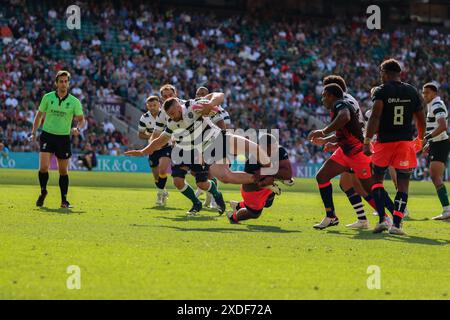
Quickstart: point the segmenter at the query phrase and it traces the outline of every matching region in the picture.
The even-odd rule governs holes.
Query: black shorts
[[[174,150],[174,157],[171,158],[172,164],[172,177],[178,177],[184,179],[189,170],[195,177],[196,183],[202,182],[206,182],[208,180],[208,176],[209,166],[206,164],[199,164],[199,155],[194,151],[187,151],[182,149],[175,145]]]
[[[230,135],[227,134],[226,130],[221,130],[221,134],[217,136],[215,140],[206,148],[203,154],[205,161],[209,166],[215,163],[219,163],[223,161],[228,158],[227,146],[230,146]]]
[[[42,131],[39,139],[40,143],[40,152],[46,152],[54,154],[59,159],[68,159],[72,156],[71,149],[71,144],[70,135],[56,135],[48,133],[49,132]]]
[[[435,142],[430,142],[430,147],[428,157],[429,162],[436,161],[443,162],[446,166],[450,149],[450,141],[447,139],[444,140]]]
[[[160,159],[163,157],[168,157],[170,160],[172,149],[173,148],[169,145],[167,145],[162,148],[154,152],[149,156],[148,160],[151,168],[154,168],[158,166],[159,164]]]

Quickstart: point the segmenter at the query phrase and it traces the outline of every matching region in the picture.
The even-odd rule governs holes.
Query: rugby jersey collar
[[[432,105],[437,102],[440,102],[441,100],[440,96],[436,96],[429,104],[430,105]]]
[[[59,102],[59,104],[60,106],[62,102],[68,98],[69,94],[69,92],[67,92],[67,93],[61,100],[59,97],[57,93],[57,91],[55,91],[55,95]]]

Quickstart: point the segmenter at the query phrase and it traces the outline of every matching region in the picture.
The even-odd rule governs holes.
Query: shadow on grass
[[[450,244],[450,240],[442,239],[432,239],[428,238],[409,235],[405,236],[401,236],[393,235],[387,233],[375,234],[370,231],[356,230],[353,232],[344,232],[337,230],[332,230],[327,233],[339,235],[346,236],[352,239],[359,240],[386,240],[396,242],[403,242],[415,244],[432,245],[437,245],[441,246]]]
[[[216,221],[219,216],[200,215],[192,216],[183,215],[180,215],[176,216],[161,216],[157,217],[157,218],[169,220],[176,222],[198,221]]]
[[[285,230],[275,226],[250,225],[247,225],[247,228],[245,229],[234,227],[225,228],[221,227],[213,228],[188,228],[172,226],[158,226],[161,227],[173,229],[179,231],[190,231],[211,232],[224,233],[247,232],[254,232],[277,233],[300,233],[300,231],[294,230]]]
[[[42,207],[38,209],[34,209],[34,211],[50,213],[67,214],[79,214],[86,213],[86,211],[80,211],[74,210],[70,208],[52,208]]]
[[[146,210],[155,210],[160,211],[177,210],[183,210],[180,208],[169,207],[159,206],[153,206],[155,207],[145,208],[142,209]]]

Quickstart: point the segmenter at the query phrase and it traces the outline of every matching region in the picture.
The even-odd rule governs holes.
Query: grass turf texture
[[[176,191],[171,189],[167,209],[161,210],[153,207],[156,195],[150,175],[141,174],[70,172],[69,199],[76,207],[69,210],[59,209],[58,173],[51,171],[46,208],[39,209],[34,206],[38,193],[37,173],[33,171],[0,170],[0,299],[272,299],[450,299],[450,223],[429,220],[441,210],[431,182],[412,182],[409,208],[412,217],[404,225],[409,237],[391,236],[387,234],[375,235],[370,232],[349,230],[344,225],[355,221],[355,214],[335,181],[334,190],[337,213],[341,220],[340,226],[321,231],[313,230],[312,225],[322,219],[323,207],[314,180],[298,180],[293,188],[284,187],[282,197],[277,197],[272,208],[265,210],[260,219],[248,221],[238,225],[230,225],[225,217],[206,209],[197,217],[187,218],[185,213],[190,203]],[[81,270],[81,290],[67,290],[68,265],[78,265]],[[381,268],[381,289],[368,290],[366,282],[369,276],[367,269],[372,264]],[[240,199],[238,187],[221,185],[226,201]],[[366,204],[372,227],[377,221]]]

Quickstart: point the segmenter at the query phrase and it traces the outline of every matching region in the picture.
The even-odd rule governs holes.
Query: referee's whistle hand
[[[36,134],[32,133],[28,136],[28,139],[27,137],[28,142],[36,142]]]
[[[71,131],[72,135],[78,136],[80,134],[80,130],[79,132],[78,128],[74,127],[76,128],[72,128]]]

